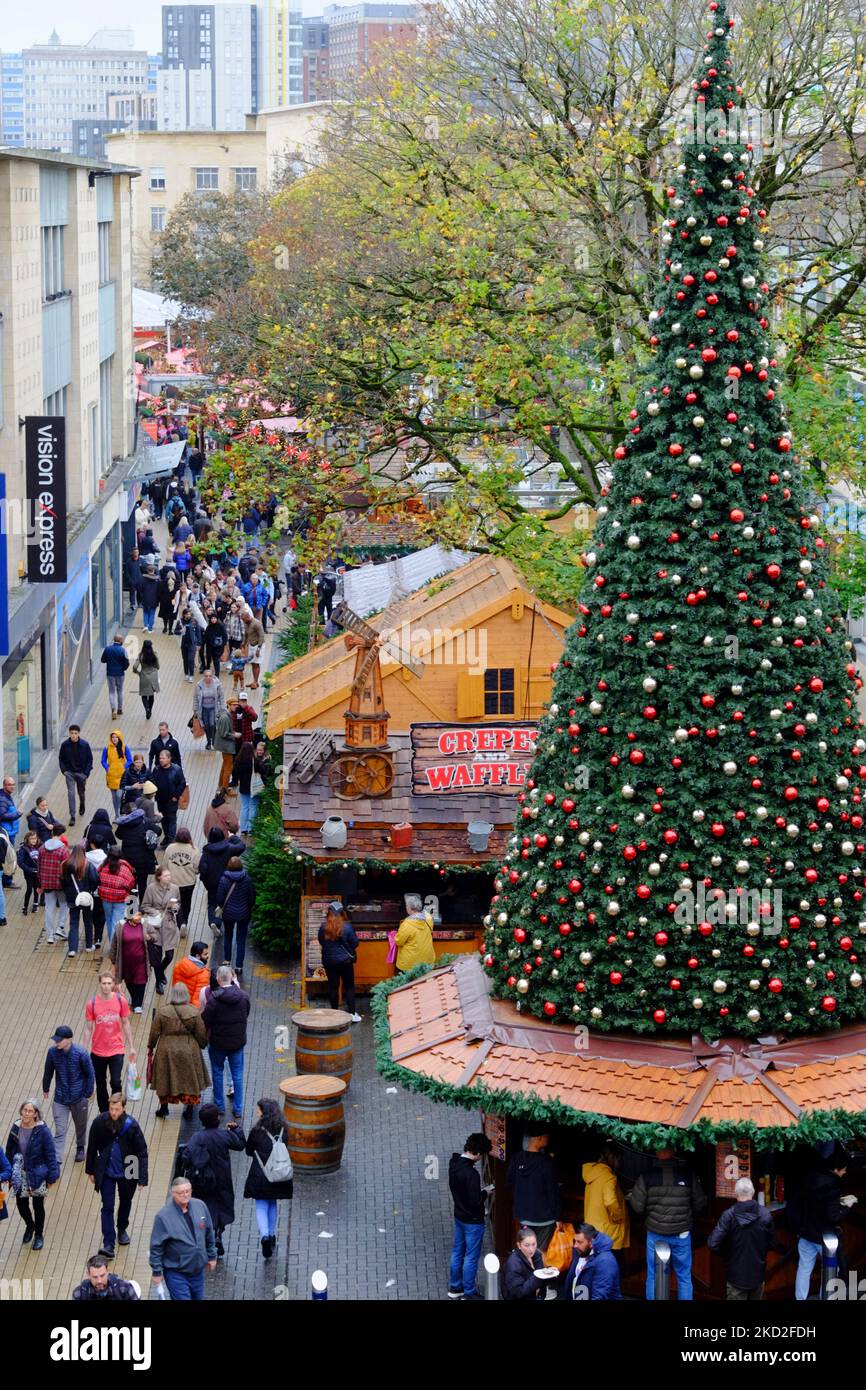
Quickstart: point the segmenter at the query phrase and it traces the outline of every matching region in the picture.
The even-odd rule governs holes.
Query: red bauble
[[[556,1005],[550,1001],[546,1001],[543,1007],[545,1015],[551,1017],[556,1014]]]
[[[832,996],[828,995],[823,997],[821,1002],[821,1006],[824,1011],[831,1013],[835,1011],[836,1007],[836,999]]]
[[[798,797],[798,789],[792,786],[787,786],[784,790],[784,796],[787,801],[795,801]]]
[[[824,687],[821,679],[817,677],[812,677],[809,682],[809,689],[814,693],[818,693],[822,691]]]
[[[663,1009],[656,1009],[653,1014],[653,1020],[658,1025],[662,1025],[666,1019],[666,1011]]]
[[[717,358],[716,350],[712,347],[707,347],[702,350],[701,354],[702,360],[706,363],[713,363]],[[706,278],[714,272],[708,272]]]
[[[781,567],[776,564],[771,564],[766,567],[765,572],[770,579],[775,580],[779,578],[781,574]]]
[[[780,978],[775,977],[768,980],[768,989],[772,992],[777,994],[781,992],[783,988],[783,983]]]
[[[648,885],[640,884],[636,890],[636,896],[641,900],[647,900],[651,895],[651,890]]]
[[[654,938],[655,944],[662,947],[668,943],[669,937],[665,931],[659,930],[661,931],[656,932]]]
[[[657,711],[655,707],[651,705],[646,705],[643,710],[643,716],[650,721],[656,717]]]
[[[508,987],[513,988],[517,982],[516,977],[512,975],[508,977],[506,982]]]
[[[522,928],[519,927],[514,929],[513,935],[514,939],[517,944],[523,944],[526,939],[526,931]]]
[[[729,513],[729,518],[732,523],[739,524],[744,520],[744,512],[738,508],[732,508]]]
[[[609,977],[610,983],[615,986],[620,984],[623,978],[622,973],[616,970],[610,972]]]
[[[679,457],[683,452],[683,446],[676,442],[669,445],[668,448],[669,455],[673,457]]]
[[[559,932],[563,937],[567,937],[570,933],[572,929],[570,923],[565,922],[559,925]]]

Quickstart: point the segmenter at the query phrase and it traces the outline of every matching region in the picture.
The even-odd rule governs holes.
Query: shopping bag
[[[205,731],[203,726],[198,716],[194,715],[191,720],[189,725],[194,739],[198,739],[204,737]]]
[[[389,942],[386,958],[386,963],[392,965],[396,963],[397,953],[397,933],[395,929],[387,933],[388,944]]]
[[[131,1060],[128,1064],[126,1078],[126,1097],[128,1102],[135,1102],[141,1098],[142,1086],[140,1075],[136,1063]]]
[[[546,1265],[557,1268],[562,1272],[568,1271],[573,1255],[573,1245],[575,1234],[574,1226],[569,1223],[558,1223],[544,1255]]]
[[[190,802],[190,791],[188,783],[185,786],[178,799],[178,809],[188,809]]]

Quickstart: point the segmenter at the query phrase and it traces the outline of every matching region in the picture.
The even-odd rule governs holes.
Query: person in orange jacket
[[[210,974],[208,963],[210,948],[205,942],[197,941],[191,945],[189,956],[183,958],[176,964],[173,974],[173,984],[183,984],[188,988],[191,1006],[198,1008],[200,990],[209,984]]]

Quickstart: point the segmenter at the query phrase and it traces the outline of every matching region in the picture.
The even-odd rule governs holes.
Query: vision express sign
[[[28,416],[25,420],[26,491],[28,506],[28,520],[32,515],[32,526],[28,531],[27,556],[27,579],[33,583],[64,583],[67,577],[66,488],[66,418]]]
[[[500,794],[513,797],[525,784],[527,773],[533,759],[537,734],[536,722],[519,722],[472,724],[415,724],[411,726],[413,794]]]

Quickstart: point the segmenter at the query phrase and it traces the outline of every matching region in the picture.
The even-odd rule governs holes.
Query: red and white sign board
[[[524,787],[528,771],[533,759],[538,732],[535,721],[503,722],[505,723],[415,724],[411,726],[413,789],[415,795],[469,794],[514,796]]]

